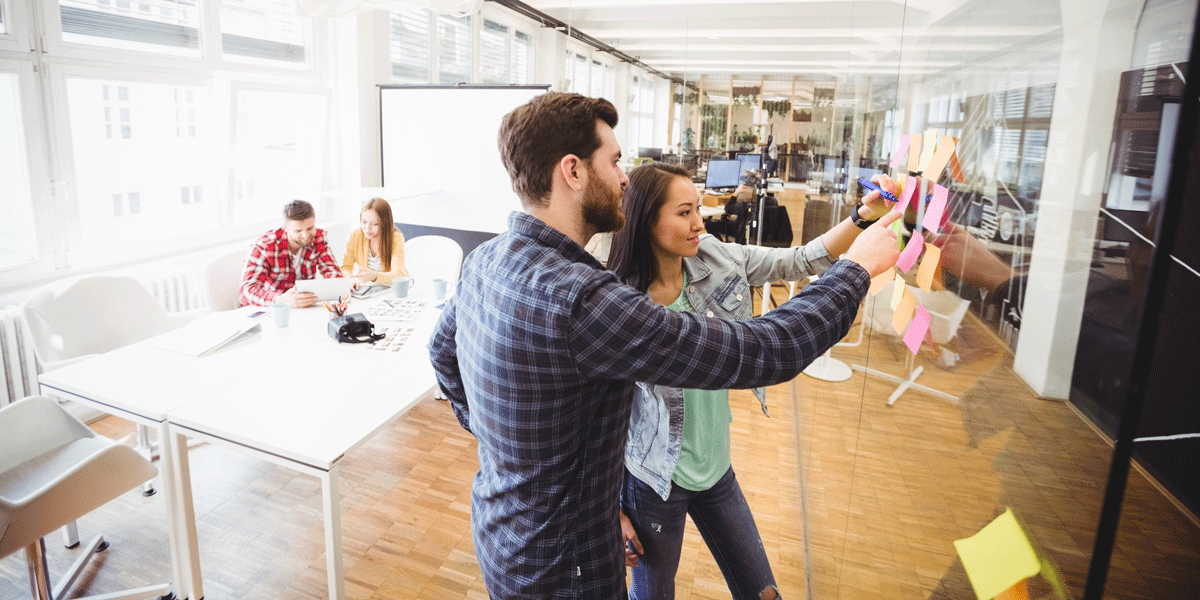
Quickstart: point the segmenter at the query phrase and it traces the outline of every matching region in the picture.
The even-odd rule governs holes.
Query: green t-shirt
[[[702,491],[710,488],[730,469],[730,425],[732,419],[727,390],[702,390],[685,388],[683,392],[684,402],[684,426],[680,459],[672,475],[672,481],[679,486],[692,491]],[[678,312],[695,312],[686,295],[688,281],[685,270],[683,288],[678,299],[667,308]]]

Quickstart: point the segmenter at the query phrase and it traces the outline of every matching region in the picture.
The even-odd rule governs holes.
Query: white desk
[[[195,437],[244,451],[265,460],[315,476],[322,480],[330,599],[345,598],[337,464],[339,460],[434,391],[436,383],[425,347],[439,312],[428,292],[413,297],[429,303],[401,352],[376,352],[358,344],[338,344],[325,333],[330,314],[322,307],[292,311],[290,327],[277,329],[266,315],[262,320],[263,332],[197,359],[156,347],[156,337],[40,376],[43,392],[78,400],[106,412],[156,426],[163,441],[162,468],[177,597],[197,600],[203,597],[201,573],[185,437]],[[389,387],[365,391],[350,383],[360,372],[387,373],[394,381]],[[351,301],[349,313],[390,297],[389,292],[371,299]],[[211,320],[243,318],[238,310],[204,317]]]

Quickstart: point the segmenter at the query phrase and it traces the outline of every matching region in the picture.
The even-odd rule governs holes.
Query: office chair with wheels
[[[180,327],[206,312],[202,309],[178,313],[167,313],[143,283],[130,276],[87,275],[68,278],[46,285],[32,293],[21,305],[22,315],[30,334],[36,356],[42,372],[51,371],[86,358],[128,345]],[[149,427],[138,425],[138,449],[152,459],[155,450],[149,439]],[[68,547],[77,543],[73,534],[68,534]],[[152,485],[147,483],[145,490],[146,495],[154,494]]]
[[[247,250],[241,249],[227,252],[212,259],[203,266],[203,275],[205,286],[205,292],[208,308],[213,311],[233,310],[240,307],[239,292],[243,270],[246,264]]]
[[[134,450],[95,433],[60,406],[56,399],[46,396],[31,396],[0,409],[0,436],[5,442],[0,448],[0,559],[24,548],[29,569],[32,598],[54,600],[63,597],[92,556],[108,547],[102,536],[96,536],[60,581],[52,585],[46,563],[44,535],[85,515],[155,476],[156,468]],[[169,584],[159,584],[126,591],[88,597],[100,600],[170,597]]]

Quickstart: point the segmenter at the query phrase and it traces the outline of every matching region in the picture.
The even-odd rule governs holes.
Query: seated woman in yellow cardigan
[[[400,231],[395,227],[389,202],[381,198],[372,198],[364,207],[360,213],[361,227],[352,231],[347,243],[341,267],[346,276],[355,278],[364,284],[390,285],[393,279],[400,276],[408,276],[404,260],[404,238]]]

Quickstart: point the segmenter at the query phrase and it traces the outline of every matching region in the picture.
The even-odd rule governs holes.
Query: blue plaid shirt
[[[514,212],[509,219],[509,231],[478,247],[466,259],[455,296],[447,304],[428,347],[441,386],[461,424],[477,438],[480,468],[472,490],[472,530],[476,551],[489,593],[495,598],[625,598],[624,554],[618,516],[623,457],[635,381],[703,389],[746,388],[789,380],[846,334],[869,285],[868,272],[850,261],[839,261],[793,300],[761,318],[741,323],[670,311],[620,281],[574,241],[530,215]]]

